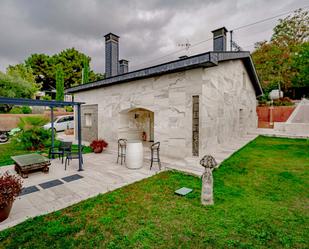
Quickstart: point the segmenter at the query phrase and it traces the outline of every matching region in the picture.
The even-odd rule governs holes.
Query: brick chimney
[[[105,72],[106,78],[110,77],[115,76],[118,74],[119,68],[119,36],[116,35],[112,33],[108,33],[110,34],[105,35]]]
[[[129,61],[124,59],[120,59],[122,60],[119,60],[119,74],[123,74],[128,72],[129,70],[128,65]]]
[[[212,31],[213,35],[213,51],[226,51],[226,37],[227,29],[224,27],[217,29]]]

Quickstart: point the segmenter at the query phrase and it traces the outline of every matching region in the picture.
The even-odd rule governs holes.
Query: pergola
[[[82,165],[81,144],[81,105],[85,103],[81,102],[71,102],[65,101],[43,100],[30,99],[16,98],[12,98],[0,97],[0,104],[17,105],[38,106],[45,106],[50,107],[51,113],[51,118],[52,144],[52,148],[54,148],[54,108],[57,107],[72,106],[76,106],[77,108],[77,122],[78,128],[77,126],[78,143],[79,163],[79,167],[78,171],[82,171],[83,169]]]

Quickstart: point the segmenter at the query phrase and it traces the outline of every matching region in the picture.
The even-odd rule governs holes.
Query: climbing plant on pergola
[[[79,167],[78,171],[82,171],[83,170],[81,153],[82,153],[81,148],[81,140],[82,142],[81,133],[81,105],[85,103],[79,102],[60,101],[48,100],[40,100],[30,99],[16,98],[12,98],[0,97],[0,104],[15,105],[37,106],[45,106],[50,108],[51,114],[51,119],[52,149],[54,146],[54,140],[55,136],[54,131],[54,109],[55,107],[76,106],[77,112],[77,133],[78,143],[79,163]]]

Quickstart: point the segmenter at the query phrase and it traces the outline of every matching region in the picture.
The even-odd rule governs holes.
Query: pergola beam
[[[38,106],[58,107],[71,106],[76,106],[80,104],[84,104],[85,103],[79,102],[62,101],[48,100],[40,100],[32,99],[14,98],[0,97],[0,104],[19,105]]]

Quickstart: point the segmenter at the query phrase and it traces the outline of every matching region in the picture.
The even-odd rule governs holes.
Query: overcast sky
[[[92,58],[91,66],[97,72],[104,73],[104,41],[103,37],[107,32],[112,32],[120,36],[120,59],[128,59],[130,70],[160,63],[164,61],[174,59],[185,54],[189,55],[208,51],[212,49],[212,41],[204,42],[187,50],[183,50],[177,53],[172,53],[182,49],[181,44],[189,43],[193,45],[211,37],[211,30],[224,26],[229,30],[234,28],[304,6],[308,5],[308,0],[170,0],[58,0],[0,0],[0,70],[4,71],[9,64],[22,63],[31,53],[41,53],[52,54],[57,53],[64,49],[74,47]],[[236,42],[246,50],[252,50],[255,42],[268,39],[277,20],[273,20],[233,32]]]

